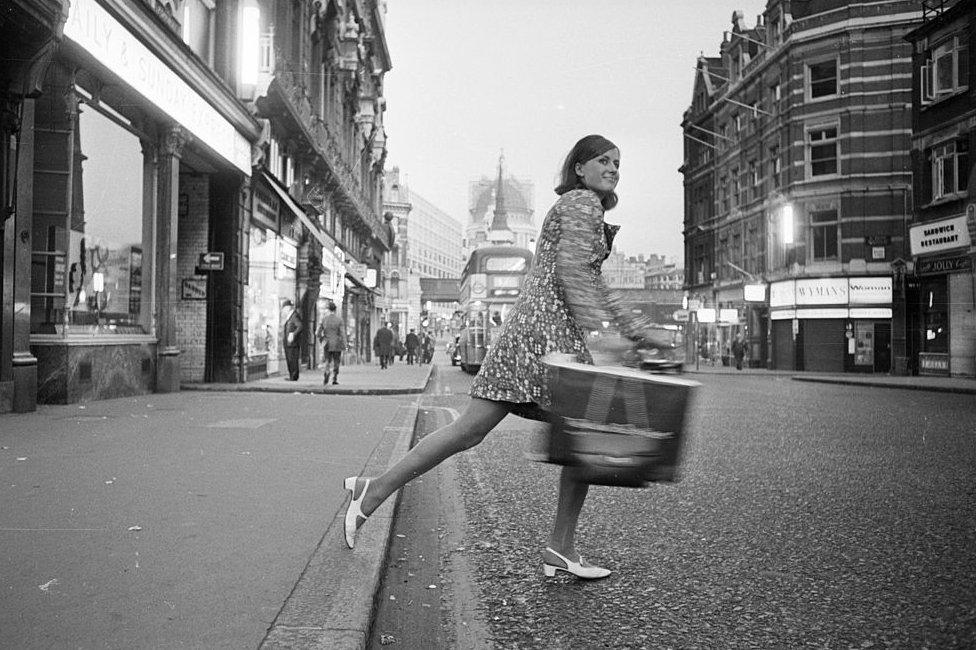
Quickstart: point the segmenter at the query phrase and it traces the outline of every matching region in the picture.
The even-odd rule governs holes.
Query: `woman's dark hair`
[[[565,160],[561,169],[559,185],[555,189],[556,195],[561,195],[573,189],[584,189],[585,187],[581,178],[576,174],[575,167],[577,163],[583,164],[617,146],[602,136],[593,134],[585,136],[576,143],[570,151]],[[618,198],[615,192],[611,191],[606,193],[599,193],[601,204],[605,210],[611,210],[617,205]]]

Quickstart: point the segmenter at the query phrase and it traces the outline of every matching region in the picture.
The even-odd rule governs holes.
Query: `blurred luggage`
[[[681,449],[684,442],[686,417],[697,382],[668,376],[646,374],[630,368],[586,365],[574,362],[550,359],[546,361],[550,371],[549,387],[552,398],[552,422],[549,428],[546,448],[547,462],[575,466],[582,470],[582,480],[591,484],[631,487],[641,487],[651,482],[676,481]]]

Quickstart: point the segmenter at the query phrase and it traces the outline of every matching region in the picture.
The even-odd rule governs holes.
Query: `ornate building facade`
[[[464,264],[462,257],[462,225],[452,216],[411,189],[401,181],[399,167],[386,171],[386,193],[385,208],[389,217],[395,225],[397,236],[390,253],[389,263],[384,270],[384,288],[387,310],[386,319],[397,325],[401,333],[422,327],[422,312],[429,312],[429,319],[450,318],[453,309],[450,302],[435,301],[428,307],[423,299],[422,280],[437,280],[456,284]]]
[[[284,299],[296,302],[312,331],[320,295],[342,301],[360,352],[373,307],[371,286],[391,236],[379,215],[385,140],[382,124],[382,76],[388,68],[381,1],[183,0],[125,2],[121,0],[15,1],[0,8],[0,46],[4,152],[2,156],[3,210],[0,313],[0,411],[29,411],[39,402],[66,403],[176,389],[186,381],[241,381],[278,372],[280,312]],[[315,346],[306,345],[305,361],[315,363]]]

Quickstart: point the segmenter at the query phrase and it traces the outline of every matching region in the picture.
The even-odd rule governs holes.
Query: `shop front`
[[[911,249],[916,261],[914,267],[918,290],[909,306],[910,322],[915,325],[908,335],[913,337],[916,351],[915,367],[920,375],[976,377],[976,318],[974,314],[976,286],[972,240],[972,216],[960,215],[955,217],[917,224],[910,229]],[[970,206],[975,214],[976,206]]]
[[[30,214],[30,277],[30,351],[36,359],[36,400],[45,403],[66,403],[180,389],[182,352],[199,343],[185,359],[203,369],[214,352],[207,345],[212,331],[211,278],[195,270],[200,255],[210,252],[214,228],[210,206],[212,197],[239,194],[250,172],[250,140],[257,137],[256,126],[243,117],[236,126],[157,54],[157,48],[94,0],[77,0],[70,3],[62,46],[44,78],[42,93],[24,115],[22,148],[31,152],[20,161],[31,166],[32,204],[19,206]]]
[[[341,318],[345,294],[345,267],[342,261],[342,249],[334,244],[330,246],[322,246],[322,269],[319,279],[320,288],[316,303],[316,315],[318,323],[322,323],[329,312],[329,305],[334,304],[337,309],[337,313]],[[314,366],[322,361],[322,349],[317,347],[312,356]]]
[[[771,283],[769,287],[769,302],[771,349],[770,367],[774,369],[837,372],[888,373],[891,369],[892,278],[887,276],[794,279]]]
[[[298,214],[301,210],[272,177],[263,172],[255,181],[252,194],[253,203],[248,252],[248,278],[245,301],[247,308],[248,354],[248,380],[287,373],[282,334],[286,314],[285,302],[290,301],[295,308],[300,306],[298,283],[299,240],[302,227]]]

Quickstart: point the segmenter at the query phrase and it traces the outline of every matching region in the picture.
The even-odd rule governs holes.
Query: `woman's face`
[[[576,163],[575,172],[581,179],[585,187],[599,193],[608,193],[613,191],[619,179],[620,154],[618,148],[614,148],[584,163]]]

